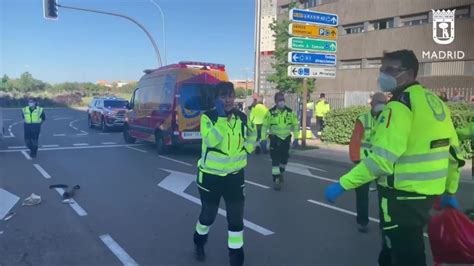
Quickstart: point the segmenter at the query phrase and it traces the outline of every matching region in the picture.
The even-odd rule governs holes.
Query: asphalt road
[[[185,148],[164,156],[158,156],[152,146],[144,142],[126,146],[119,131],[106,133],[87,128],[85,112],[66,109],[46,109],[47,118],[40,139],[41,148],[36,159],[31,159],[24,150],[22,122],[19,109],[4,110],[8,137],[0,142],[0,265],[228,265],[226,244],[227,234],[224,205],[211,229],[206,264],[194,261],[192,235],[200,208],[197,188],[193,183],[199,151],[194,148]],[[282,192],[272,190],[271,165],[268,155],[251,155],[246,173],[245,240],[246,265],[375,265],[380,246],[377,217],[376,193],[371,193],[370,212],[372,218],[369,234],[361,234],[356,230],[354,192],[348,192],[334,206],[326,204],[323,195],[325,187],[349,170],[351,165],[320,158],[291,158]],[[48,187],[53,184],[81,185],[73,204],[63,203],[59,192]],[[474,207],[474,183],[462,183],[458,197],[463,206]],[[22,201],[32,193],[42,196],[41,204],[34,206],[22,206]],[[7,221],[3,220],[10,211],[16,214]],[[427,254],[431,257],[427,240]]]

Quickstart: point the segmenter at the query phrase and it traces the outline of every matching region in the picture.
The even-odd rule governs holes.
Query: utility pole
[[[165,18],[164,13],[161,7],[156,1],[152,0],[149,1],[154,4],[157,7],[161,14],[162,22],[162,28],[163,40],[164,60],[164,64],[167,65],[167,58],[166,41],[165,23]]]
[[[307,112],[307,91],[308,93],[307,84],[307,78],[304,78],[303,81],[303,92],[302,115],[302,146],[305,147],[306,145],[306,130]]]
[[[260,74],[260,35],[261,9],[261,0],[255,0],[256,9],[255,30],[254,34],[255,42],[255,63],[254,84],[254,90],[257,94],[257,96],[260,92],[260,82],[259,78]]]

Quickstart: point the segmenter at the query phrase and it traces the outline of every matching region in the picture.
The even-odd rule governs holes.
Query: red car
[[[125,118],[125,114],[127,109],[128,101],[124,99],[120,98],[94,98],[91,102],[88,107],[88,124],[89,128],[99,127],[103,132],[107,131],[112,128],[122,128],[124,124]]]

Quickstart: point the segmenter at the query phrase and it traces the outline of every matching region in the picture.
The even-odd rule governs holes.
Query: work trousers
[[[324,118],[319,116],[316,116],[316,137],[320,136],[323,130],[325,125],[324,120]]]
[[[364,226],[368,225],[369,221],[369,194],[370,182],[369,182],[355,189],[356,197],[356,205],[357,215],[356,219],[358,224]]]
[[[291,135],[283,140],[275,135],[269,135],[270,143],[270,154],[272,162],[272,174],[274,182],[276,178],[285,171],[286,166],[288,162],[291,137]]]

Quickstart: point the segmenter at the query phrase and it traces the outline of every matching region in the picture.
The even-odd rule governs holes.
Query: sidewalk
[[[349,149],[348,145],[326,144],[318,140],[314,140],[310,139],[312,140],[307,140],[307,148],[303,150],[292,150],[291,153],[292,154],[309,158],[322,158],[343,163],[347,163],[352,164],[349,158]],[[462,169],[461,178],[463,182],[474,182],[474,178],[472,175],[472,160],[466,160],[466,165]]]

